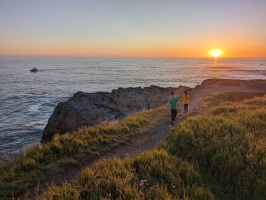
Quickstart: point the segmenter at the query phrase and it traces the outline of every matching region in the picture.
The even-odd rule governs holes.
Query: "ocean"
[[[50,116],[59,102],[65,101],[75,93],[81,91],[90,93],[100,91],[110,92],[114,89],[121,87],[144,87],[154,85],[162,87],[177,87],[181,85],[194,87],[206,79],[221,78],[250,80],[253,79],[266,79],[266,59],[230,59],[220,58],[216,61],[211,58],[192,58],[160,59],[156,58],[152,59],[144,58],[139,59],[113,58],[66,58],[8,57],[2,57],[0,60],[0,149],[0,161],[4,161],[10,158],[13,158],[22,153],[27,148],[40,143],[42,132],[45,127]],[[29,71],[34,67],[40,70],[35,73]]]

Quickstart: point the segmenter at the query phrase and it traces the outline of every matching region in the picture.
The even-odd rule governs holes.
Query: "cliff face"
[[[163,88],[155,86],[149,86],[151,87],[139,88],[120,88],[111,92],[112,93],[104,92],[88,93],[78,92],[66,102],[62,102],[57,105],[53,113],[49,119],[47,125],[44,130],[41,143],[50,141],[55,133],[63,134],[75,130],[83,126],[92,126],[97,124],[104,120],[121,119],[128,115],[142,110],[155,108],[167,103],[171,91],[175,91],[176,96],[181,96],[185,90],[190,88],[183,86],[176,88]]]

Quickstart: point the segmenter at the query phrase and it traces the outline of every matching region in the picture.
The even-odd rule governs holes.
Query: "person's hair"
[[[174,95],[174,91],[173,92],[172,90],[171,95]]]
[[[187,97],[188,93],[187,90],[186,92],[185,90],[184,92]]]

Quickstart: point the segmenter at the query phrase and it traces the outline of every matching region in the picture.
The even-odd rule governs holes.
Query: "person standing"
[[[177,115],[178,99],[175,95],[174,97],[174,91],[171,92],[171,97],[169,97],[168,101],[170,106],[171,114],[171,123],[173,126],[173,123]]]
[[[190,98],[187,91],[184,91],[184,94],[182,96],[182,100],[184,107],[184,111],[186,115],[188,112],[188,106],[190,102]]]

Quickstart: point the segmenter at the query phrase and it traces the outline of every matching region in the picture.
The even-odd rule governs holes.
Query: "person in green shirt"
[[[173,126],[173,123],[177,115],[178,99],[175,95],[174,97],[174,93],[172,90],[171,95],[171,96],[168,100],[170,106],[171,114],[171,123]]]

